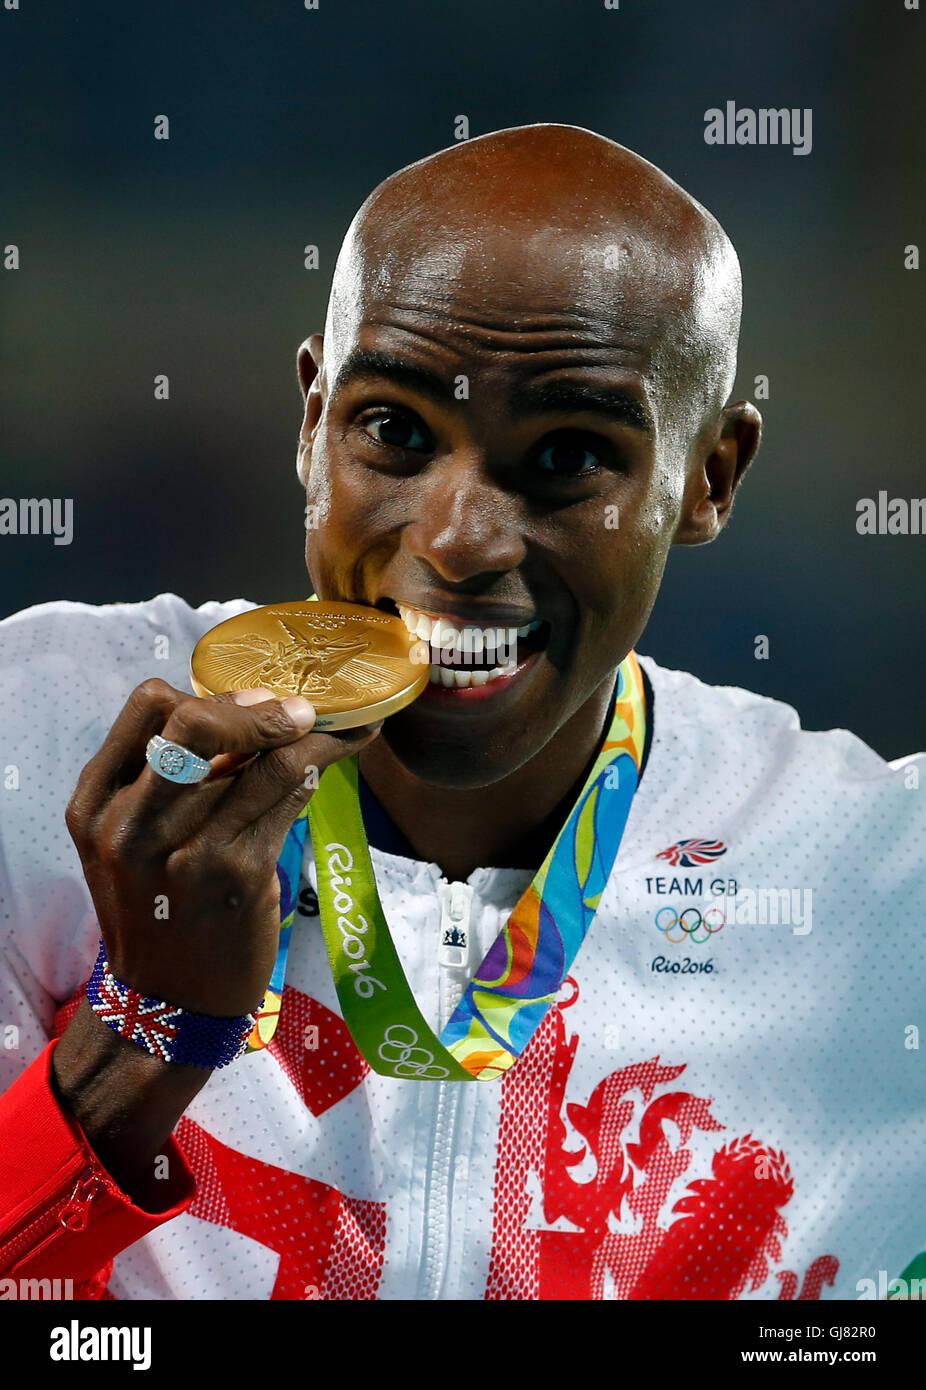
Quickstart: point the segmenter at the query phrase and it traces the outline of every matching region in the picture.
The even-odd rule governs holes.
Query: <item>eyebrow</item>
[[[514,388],[511,398],[511,409],[525,415],[545,413],[596,413],[650,435],[655,435],[655,426],[651,414],[641,400],[628,388],[562,380]],[[378,350],[357,348],[348,355],[336,376],[332,394],[357,381],[385,378],[420,394],[439,405],[454,403],[456,399],[451,388],[437,372],[398,356]]]

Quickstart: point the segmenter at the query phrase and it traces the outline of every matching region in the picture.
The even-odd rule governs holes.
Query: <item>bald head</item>
[[[761,436],[761,418],[750,402],[730,402],[740,310],[739,270],[732,246],[712,217],[659,170],[611,141],[575,126],[541,125],[501,131],[454,146],[397,172],[376,188],[355,216],[338,259],[325,331],[302,343],[297,360],[305,406],[296,465],[314,521],[306,527],[306,566],[318,596],[482,624],[533,617],[549,622],[549,643],[492,690],[447,684],[386,722],[385,745],[410,776],[454,790],[489,787],[587,720],[598,738],[614,686],[614,668],[636,644],[653,607],[671,547],[708,543],[720,533]]]
[[[568,125],[540,124],[502,130],[445,148],[392,174],[368,196],[349,227],[335,268],[325,334],[325,361],[335,369],[358,322],[376,305],[408,303],[425,294],[431,302],[459,302],[461,286],[469,286],[468,311],[478,319],[481,299],[494,324],[502,316],[514,331],[543,309],[549,316],[577,309],[605,342],[646,341],[649,371],[663,424],[690,436],[725,403],[734,382],[741,305],[740,267],[731,242],[712,215],[665,174],[631,151],[589,130]]]

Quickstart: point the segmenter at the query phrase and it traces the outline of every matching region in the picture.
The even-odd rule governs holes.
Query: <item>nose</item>
[[[429,470],[419,498],[416,517],[404,530],[404,546],[413,557],[425,561],[447,582],[461,582],[482,574],[508,572],[521,564],[526,555],[520,501],[517,494],[507,491],[488,475],[482,458],[455,454],[440,461]]]

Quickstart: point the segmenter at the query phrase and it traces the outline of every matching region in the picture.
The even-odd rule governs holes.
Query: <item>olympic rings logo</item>
[[[704,944],[726,924],[725,912],[719,907],[710,908],[703,914],[695,907],[686,908],[678,915],[671,907],[663,907],[656,913],[655,924],[658,930],[662,931],[668,941],[673,944],[680,944],[687,941],[693,944]],[[678,937],[672,937],[670,933],[677,928],[682,933]],[[695,934],[700,928],[705,934],[699,937]],[[659,920],[668,914],[669,920]]]
[[[443,1079],[449,1075],[449,1069],[434,1065],[434,1055],[426,1049],[417,1046],[418,1036],[414,1029],[406,1025],[392,1024],[386,1030],[383,1043],[377,1048],[380,1059],[392,1066],[393,1074],[398,1077],[418,1077],[422,1079]]]

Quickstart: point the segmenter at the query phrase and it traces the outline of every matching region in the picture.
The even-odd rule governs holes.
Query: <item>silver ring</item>
[[[166,739],[159,735],[155,735],[150,738],[146,747],[146,760],[156,773],[167,780],[181,784],[190,784],[199,782],[208,776],[212,769],[211,762],[200,757],[182,745]]]

